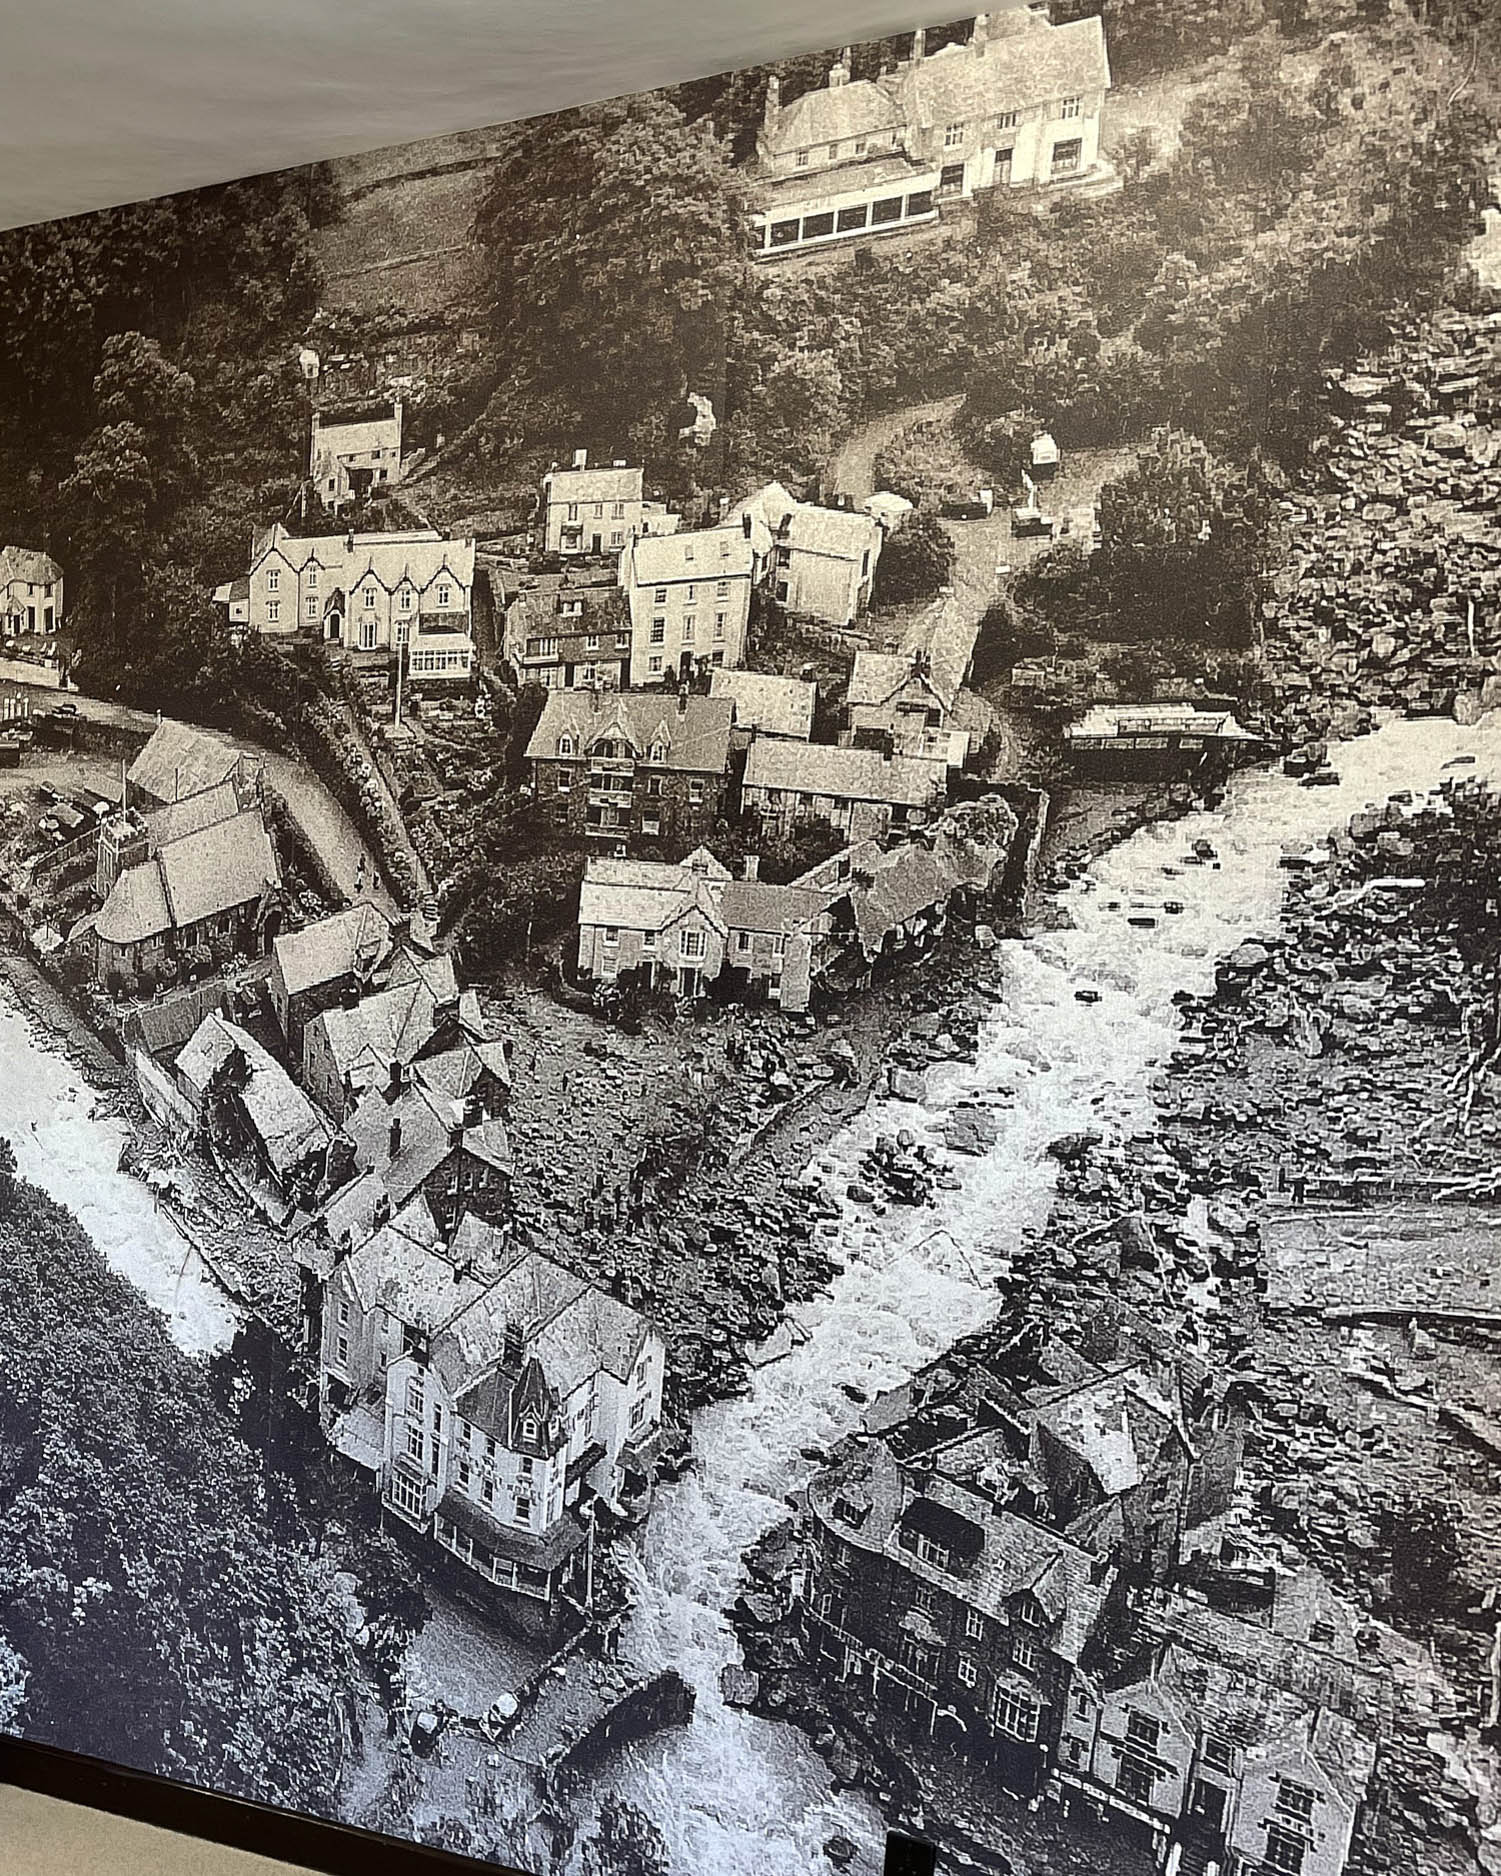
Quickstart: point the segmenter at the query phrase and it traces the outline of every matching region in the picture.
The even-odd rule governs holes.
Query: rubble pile
[[[1409,329],[1386,351],[1331,381],[1331,430],[1314,445],[1304,482],[1282,504],[1284,563],[1263,610],[1263,678],[1293,773],[1315,778],[1324,770],[1328,741],[1363,732],[1378,709],[1418,716],[1452,712],[1463,722],[1501,702],[1501,536],[1495,518],[1501,494],[1501,314],[1447,312]]]

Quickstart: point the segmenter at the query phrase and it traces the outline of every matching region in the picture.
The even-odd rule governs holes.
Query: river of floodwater
[[[1451,772],[1501,774],[1501,715],[1467,729],[1441,720],[1396,723],[1336,750],[1341,786],[1310,790],[1270,769],[1239,776],[1220,809],[1142,831],[1098,860],[1063,897],[1070,924],[1006,945],[999,962],[1006,996],[986,1022],[976,1063],[930,1070],[925,1106],[878,1100],[819,1157],[840,1195],[874,1134],[906,1126],[936,1143],[948,1108],[962,1100],[993,1104],[1001,1135],[985,1157],[960,1163],[963,1190],[939,1193],[937,1207],[875,1216],[847,1206],[840,1248],[846,1266],[826,1293],[795,1311],[807,1342],[755,1374],[749,1393],[696,1416],[692,1471],[659,1494],[636,1567],[639,1597],[621,1652],[647,1667],[676,1666],[697,1690],[693,1722],[635,1748],[609,1767],[601,1784],[643,1806],[668,1838],[673,1876],[805,1876],[828,1869],[821,1846],[837,1830],[860,1845],[857,1872],[878,1871],[883,1826],[871,1803],[854,1794],[833,1795],[827,1768],[798,1730],[724,1706],[719,1673],[740,1654],[723,1610],[735,1597],[743,1552],[785,1514],[785,1499],[813,1470],[802,1450],[825,1448],[855,1428],[861,1413],[844,1384],[871,1396],[900,1382],[996,1311],[995,1281],[1024,1230],[1046,1222],[1056,1169],[1045,1147],[1062,1132],[1092,1127],[1115,1139],[1152,1127],[1151,1074],[1176,1044],[1175,991],[1208,991],[1217,961],[1244,939],[1276,928],[1285,876],[1277,862],[1286,846],[1311,846],[1360,807],[1405,789],[1423,793]],[[164,1311],[178,1344],[195,1353],[227,1346],[238,1316],[142,1185],[115,1170],[123,1128],[92,1117],[89,1086],[0,990],[0,1131],[13,1141],[22,1172],[72,1209],[112,1265]],[[1184,865],[1195,840],[1213,844],[1214,864]],[[1148,930],[1127,919],[1155,913]]]
[[[1220,809],[1144,830],[1097,861],[1063,899],[1072,926],[1012,942],[1003,954],[1004,1001],[986,1022],[976,1063],[930,1071],[926,1107],[879,1101],[820,1158],[840,1167],[828,1184],[840,1195],[872,1135],[904,1126],[938,1143],[945,1111],[960,1100],[994,1103],[1001,1137],[984,1159],[958,1162],[964,1190],[939,1193],[937,1210],[895,1208],[879,1219],[848,1206],[842,1248],[848,1264],[827,1293],[795,1312],[809,1339],[787,1357],[757,1372],[749,1394],[699,1413],[692,1472],[659,1494],[643,1545],[637,1607],[622,1651],[650,1666],[676,1665],[697,1689],[692,1724],[637,1747],[604,1775],[604,1785],[646,1808],[668,1839],[674,1876],[802,1876],[829,1870],[821,1846],[837,1830],[860,1845],[857,1872],[879,1871],[884,1827],[872,1804],[853,1794],[833,1795],[827,1768],[798,1730],[724,1706],[718,1678],[740,1652],[722,1611],[736,1596],[742,1553],[785,1514],[784,1500],[813,1470],[802,1449],[823,1449],[857,1427],[861,1413],[842,1383],[871,1395],[895,1385],[996,1312],[995,1279],[1024,1230],[1046,1222],[1056,1169],[1045,1148],[1061,1133],[1088,1127],[1118,1139],[1152,1127],[1151,1074],[1177,1044],[1176,992],[1212,989],[1215,963],[1245,938],[1276,929],[1286,875],[1278,863],[1285,846],[1309,847],[1363,806],[1405,789],[1426,794],[1458,756],[1474,755],[1448,772],[1501,774],[1501,715],[1466,730],[1448,721],[1398,722],[1335,751],[1340,787],[1308,789],[1270,769],[1240,776]],[[1183,865],[1196,839],[1213,843],[1218,864]],[[1127,923],[1132,915],[1157,914],[1149,930]],[[1100,1001],[1081,1004],[1074,991],[1088,987]]]

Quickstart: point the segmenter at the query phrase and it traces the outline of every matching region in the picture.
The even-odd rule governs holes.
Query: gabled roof
[[[53,584],[63,577],[62,568],[44,551],[8,545],[0,549],[0,589],[15,581],[41,585]]]
[[[395,1204],[405,1204],[454,1151],[461,1149],[508,1175],[513,1165],[505,1123],[494,1118],[466,1126],[463,1102],[416,1081],[389,1100],[379,1089],[371,1089],[344,1120],[344,1131],[354,1146],[358,1166],[377,1172]]]
[[[735,727],[804,740],[811,738],[817,699],[817,685],[800,680],[737,669],[717,668],[711,674],[710,696],[727,698],[733,703]]]
[[[571,737],[575,761],[606,736],[629,743],[640,761],[657,742],[665,746],[667,770],[703,774],[723,774],[728,764],[733,707],[727,699],[692,695],[683,698],[646,691],[609,693],[564,691],[550,693],[526,751],[526,760],[557,760],[559,738]]]
[[[1094,15],[1054,27],[1037,16],[994,31],[979,51],[972,45],[952,45],[900,69],[893,82],[904,116],[913,127],[945,126],[952,122],[972,122],[993,117],[1001,110],[1019,109],[1107,89],[1111,82],[1102,21]]]
[[[127,945],[165,934],[173,927],[160,869],[155,857],[121,871],[93,921],[94,934],[105,944]]]
[[[719,902],[730,874],[705,848],[681,863],[589,858],[580,890],[579,926],[584,927],[614,927],[641,932],[661,932],[696,911],[721,932],[725,928]]]
[[[375,906],[365,903],[346,908],[296,931],[281,934],[272,946],[273,962],[289,997],[347,976],[367,973],[379,967],[390,953],[392,944],[390,924]]]
[[[179,839],[234,817],[241,812],[240,798],[233,780],[227,780],[159,808],[144,810],[142,815],[151,848],[159,849]]]
[[[423,593],[445,574],[467,593],[474,582],[475,542],[471,536],[449,538],[432,529],[308,537],[292,536],[280,522],[256,538],[252,552],[252,574],[268,559],[277,559],[299,574],[313,563],[330,577],[322,590],[326,600],[331,589],[349,592],[371,576],[386,592],[394,592],[404,583]]]
[[[1162,1450],[1175,1433],[1187,1443],[1176,1400],[1168,1396],[1159,1381],[1143,1368],[1131,1368],[1098,1376],[1038,1407],[1037,1424],[1090,1471],[1107,1498],[1133,1490],[1148,1478]]]
[[[847,142],[885,132],[901,129],[905,118],[901,104],[886,87],[865,79],[840,84],[820,86],[803,94],[781,109],[774,128],[764,136],[768,153],[774,156],[820,144]]]
[[[170,1055],[184,1046],[198,1029],[207,1014],[227,1010],[230,1001],[229,987],[222,978],[216,977],[153,1003],[139,1005],[128,1014],[123,1025],[123,1037],[127,1044],[140,1047],[154,1058]]]
[[[266,888],[279,886],[281,877],[275,851],[261,814],[253,809],[197,831],[161,848],[156,856],[173,924],[180,929],[259,899]]]
[[[315,473],[319,467],[346,455],[363,454],[375,449],[401,448],[402,415],[398,406],[390,415],[379,418],[354,420],[322,419],[314,438],[312,460]]]
[[[240,1105],[276,1174],[284,1174],[327,1147],[331,1132],[325,1120],[286,1072],[248,1032],[215,1013],[207,1016],[178,1057],[174,1073],[202,1100],[214,1076],[236,1055],[244,1064],[245,1080],[237,1091]]]
[[[159,802],[171,803],[220,784],[237,774],[243,754],[228,742],[171,719],[162,720],[127,772],[127,788],[149,795]]]
[[[724,887],[721,908],[727,930],[779,935],[792,933],[811,925],[826,911],[829,903],[829,894],[791,885],[778,885],[760,881],[735,880]]]
[[[778,541],[798,551],[851,561],[860,561],[866,553],[875,549],[883,537],[882,527],[873,516],[856,510],[834,509],[798,502],[784,517],[780,526],[774,530]]]
[[[908,757],[884,758],[878,751],[801,743],[782,739],[756,739],[748,752],[744,781],[745,788],[763,787],[842,800],[924,807],[945,792],[945,764]]]
[[[381,1307],[405,1326],[430,1336],[483,1293],[483,1281],[443,1252],[440,1234],[424,1197],[419,1193],[354,1251],[343,1267],[365,1313]]]
[[[410,979],[398,983],[394,980],[384,989],[370,994],[351,1007],[327,1009],[314,1018],[309,1030],[320,1027],[338,1075],[361,1085],[386,1078],[393,1063],[410,1064],[435,1033],[437,1010],[442,1002],[424,982]]]
[[[945,713],[953,708],[954,693],[941,690],[920,657],[864,650],[856,652],[845,700],[849,707],[883,708],[893,705],[904,696],[929,698]]]

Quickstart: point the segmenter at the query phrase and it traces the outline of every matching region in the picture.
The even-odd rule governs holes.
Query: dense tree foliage
[[[494,172],[475,222],[487,259],[496,351],[509,368],[478,428],[478,439],[492,456],[577,440],[660,460],[674,441],[677,415],[689,390],[717,391],[722,383],[732,310],[744,288],[749,264],[744,204],[726,151],[706,124],[691,125],[665,97],[655,93],[519,125]]]
[[[0,1700],[25,1679],[17,1724],[38,1740],[279,1804],[327,1812],[333,1802],[336,1767],[333,1715],[356,1677],[330,1578],[311,1562],[289,1496],[231,1431],[208,1385],[206,1370],[177,1351],[160,1316],[105,1265],[97,1249],[62,1208],[7,1173],[0,1191],[0,1554]]]
[[[899,605],[933,597],[951,581],[957,556],[954,541],[937,517],[927,511],[917,510],[885,542],[877,563],[874,584],[874,602],[879,605]]]

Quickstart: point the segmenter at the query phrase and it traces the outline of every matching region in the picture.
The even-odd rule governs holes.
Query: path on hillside
[[[881,451],[901,432],[920,421],[949,417],[956,413],[963,400],[961,393],[945,398],[905,407],[876,416],[856,428],[826,464],[822,478],[825,498],[831,501],[841,495],[847,495],[858,505],[875,492],[875,462]]]

